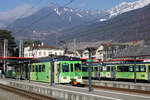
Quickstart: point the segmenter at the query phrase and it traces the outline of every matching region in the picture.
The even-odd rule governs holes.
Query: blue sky
[[[109,9],[122,2],[126,2],[124,1],[128,2],[135,1],[137,0],[74,0],[74,2],[67,7],[71,7],[74,8],[89,9],[97,9],[104,10]],[[17,7],[18,6],[25,4],[28,4],[33,5],[37,3],[37,2],[41,0],[0,0],[1,1],[0,4],[0,11],[5,11],[10,10]],[[70,0],[43,0],[40,4],[39,6],[47,6],[49,2],[55,2],[61,5],[62,5],[69,1]]]

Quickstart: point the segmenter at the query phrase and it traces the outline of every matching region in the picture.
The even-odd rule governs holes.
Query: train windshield
[[[80,72],[81,70],[81,64],[75,64],[75,70],[76,72]]]
[[[62,71],[65,72],[69,72],[69,64],[62,64]]]

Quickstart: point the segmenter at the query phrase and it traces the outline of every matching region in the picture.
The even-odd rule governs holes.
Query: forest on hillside
[[[4,45],[3,47],[4,43],[4,40],[7,39],[8,41],[8,55],[12,56],[16,54],[15,53],[14,49],[16,46],[15,38],[13,37],[10,31],[4,30],[0,30],[0,56],[4,55],[3,54],[3,49]]]

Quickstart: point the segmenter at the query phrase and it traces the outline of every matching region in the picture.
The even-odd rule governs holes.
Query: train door
[[[60,81],[59,82],[60,78],[60,63],[59,62],[55,62],[54,67],[54,83],[59,83]]]
[[[51,86],[54,82],[54,62],[52,60],[50,70],[50,78]]]
[[[148,81],[150,81],[150,64],[148,67]]]
[[[94,68],[95,74],[95,78],[98,78],[99,77],[98,70],[98,66],[95,66]]]
[[[111,78],[114,79],[116,78],[116,67],[115,66],[111,66]]]
[[[34,65],[36,66],[36,73],[35,74],[36,78],[35,76],[36,80],[40,79],[38,77],[38,69],[39,69],[38,65]]]
[[[69,74],[70,78],[70,79],[74,79],[75,77],[74,64],[75,63],[71,63],[70,66],[70,76]]]

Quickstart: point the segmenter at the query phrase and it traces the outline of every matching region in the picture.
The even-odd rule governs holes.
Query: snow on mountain
[[[106,19],[101,19],[98,21],[102,22],[108,20]]]
[[[123,2],[115,7],[109,10],[110,16],[110,18],[114,16],[116,16],[123,13],[133,10],[144,7],[145,6],[149,4],[150,4],[150,0],[138,0],[134,2]]]
[[[77,13],[77,14],[79,17],[83,17],[81,14]]]
[[[56,8],[53,10],[57,13],[56,14],[60,16],[61,14],[61,13],[58,8]]]

